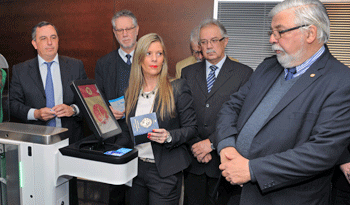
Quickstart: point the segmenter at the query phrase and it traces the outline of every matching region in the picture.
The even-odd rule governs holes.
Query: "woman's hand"
[[[168,131],[164,129],[153,129],[151,133],[150,131],[148,134],[148,139],[149,139],[153,141],[158,143],[163,144],[167,138],[168,134]]]

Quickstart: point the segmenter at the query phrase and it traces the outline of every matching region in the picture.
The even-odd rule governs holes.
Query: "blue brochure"
[[[113,108],[114,109],[122,112],[123,111],[125,110],[125,103],[124,96],[121,96],[121,97],[111,100],[109,100],[109,102]]]
[[[132,128],[133,134],[135,138],[135,143],[138,144],[146,142],[149,142],[149,138],[148,140],[147,135],[148,132],[152,132],[153,129],[159,129],[159,126],[157,121],[157,117],[155,112],[151,113],[134,117],[131,117],[130,120]]]
[[[110,105],[114,108],[113,109],[117,110],[121,112],[123,112],[125,109],[125,101],[124,96],[122,96],[120,97],[115,99],[109,100]],[[125,115],[121,118],[121,119],[125,118]]]

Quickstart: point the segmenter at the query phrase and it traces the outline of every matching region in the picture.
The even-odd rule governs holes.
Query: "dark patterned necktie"
[[[127,60],[127,64],[130,65],[131,65],[131,55],[129,54],[126,55]]]

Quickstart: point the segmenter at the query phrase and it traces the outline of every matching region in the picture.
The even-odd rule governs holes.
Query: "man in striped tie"
[[[213,193],[216,184],[220,175],[219,165],[220,159],[213,146],[215,130],[216,116],[223,103],[228,100],[230,95],[237,91],[249,78],[252,73],[252,69],[247,66],[229,59],[225,53],[225,49],[228,42],[228,36],[225,28],[218,20],[208,19],[199,25],[199,41],[205,61],[193,64],[187,67],[182,70],[182,78],[186,79],[192,91],[195,107],[198,125],[199,135],[189,144],[189,148],[193,157],[191,165],[185,172],[185,204],[210,204],[211,202],[209,195]],[[230,195],[239,193],[241,187],[235,186],[233,190],[230,185],[223,180],[214,198],[218,199],[217,204],[226,204]]]

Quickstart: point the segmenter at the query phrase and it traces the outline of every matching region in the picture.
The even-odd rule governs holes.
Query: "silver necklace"
[[[143,88],[141,91],[141,96],[144,98],[148,99],[152,96],[150,95],[154,95],[156,91],[157,85],[152,91],[148,92],[147,93],[143,91]]]

